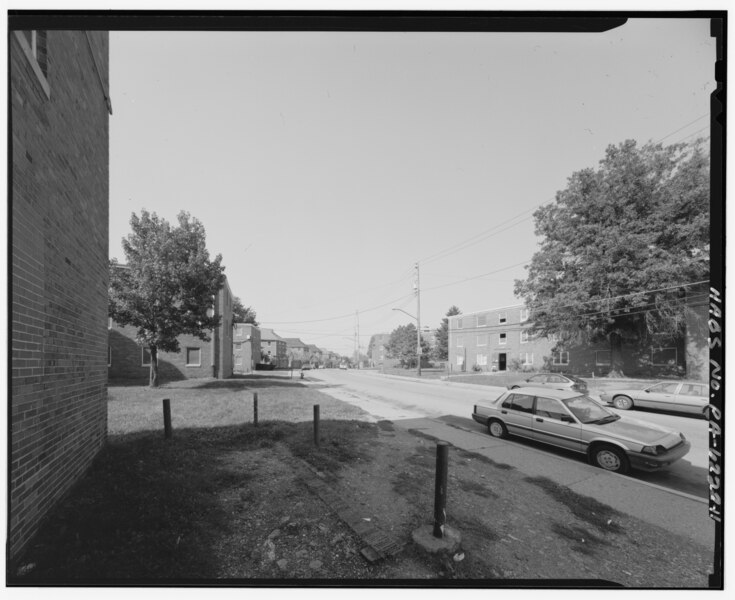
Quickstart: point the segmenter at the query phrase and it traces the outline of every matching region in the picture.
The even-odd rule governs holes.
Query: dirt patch
[[[399,580],[454,580],[475,586],[526,585],[542,586],[561,581],[573,585],[621,585],[633,587],[704,588],[713,563],[712,550],[633,518],[544,478],[529,478],[517,470],[466,451],[450,448],[447,499],[447,524],[461,532],[463,545],[455,555],[427,557],[411,543],[412,531],[433,521],[436,441],[418,432],[407,432],[386,421],[323,420],[318,448],[314,443],[312,423],[275,421],[226,427],[176,430],[173,440],[165,442],[159,432],[141,432],[114,437],[89,474],[53,514],[8,581],[20,585],[157,582],[268,584],[272,582],[355,581],[388,585]],[[363,556],[366,540],[313,491],[310,481],[324,482],[360,521],[404,545],[399,555],[372,563]]]

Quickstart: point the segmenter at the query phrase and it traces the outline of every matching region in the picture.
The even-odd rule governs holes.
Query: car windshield
[[[572,398],[561,400],[579,421],[585,424],[605,424],[619,419],[619,416],[601,405],[588,396],[584,395],[580,395]]]

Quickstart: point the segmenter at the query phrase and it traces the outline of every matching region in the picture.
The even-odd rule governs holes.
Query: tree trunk
[[[619,334],[612,332],[609,335],[610,343],[611,365],[611,369],[608,375],[609,377],[620,378],[624,378],[623,367],[624,364],[622,350],[622,339]]]
[[[149,387],[154,388],[158,387],[158,371],[157,350],[157,346],[150,346],[151,363],[150,364],[150,372]]]

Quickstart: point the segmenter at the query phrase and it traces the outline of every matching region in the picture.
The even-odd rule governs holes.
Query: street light
[[[415,316],[414,316],[400,308],[392,308],[393,311],[399,311],[414,319],[417,323],[417,374],[420,378],[421,374],[421,352],[422,354],[421,345],[421,334],[420,330],[419,319]]]

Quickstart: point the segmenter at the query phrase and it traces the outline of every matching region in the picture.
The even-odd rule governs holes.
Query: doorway
[[[498,367],[499,371],[505,371],[506,369],[506,353],[500,353],[498,357]]]

